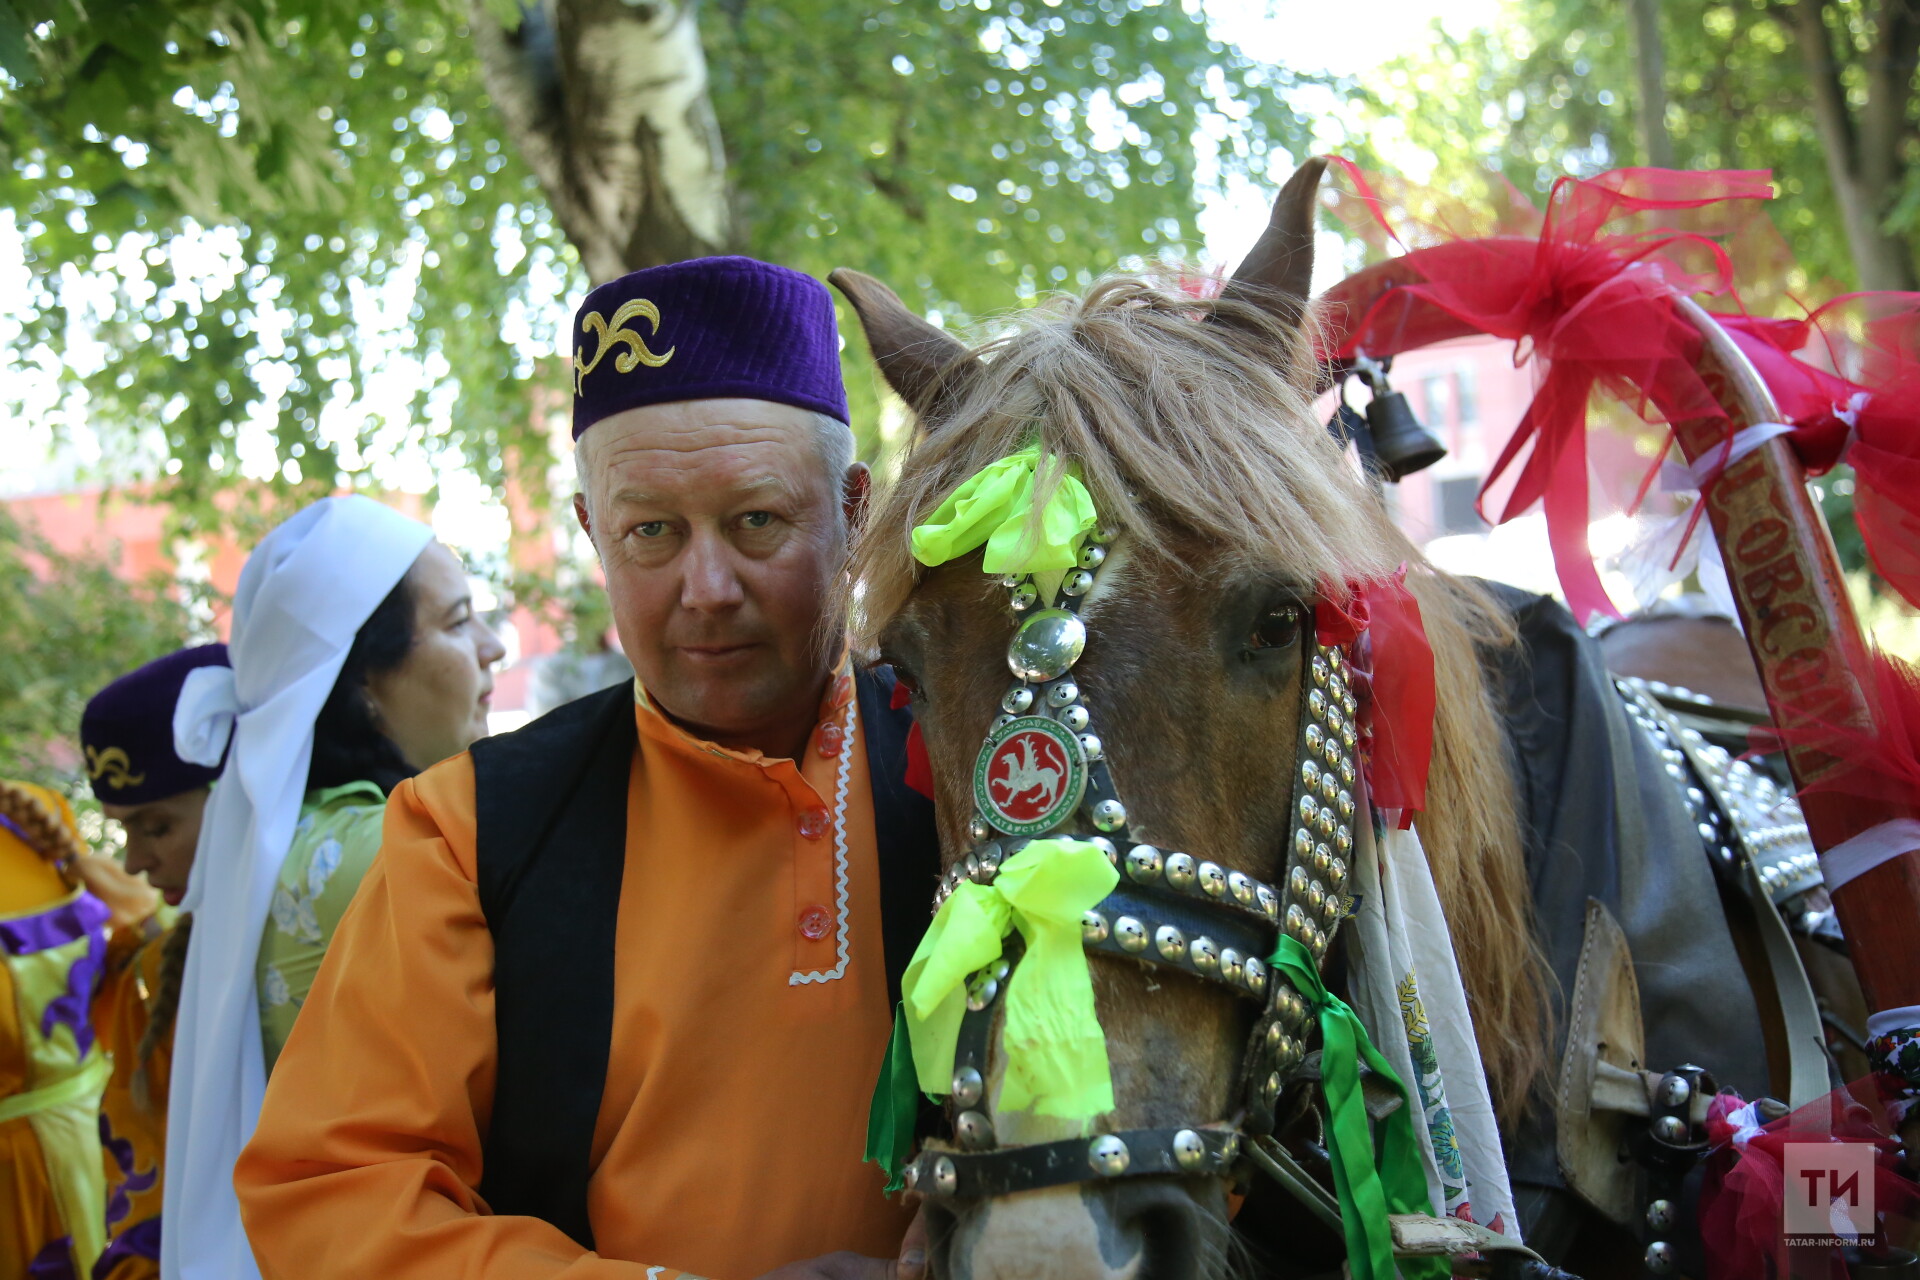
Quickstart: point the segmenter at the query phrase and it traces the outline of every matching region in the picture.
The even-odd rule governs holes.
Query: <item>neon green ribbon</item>
[[[991,886],[963,882],[942,906],[909,965],[902,984],[904,1013],[919,1088],[932,1095],[950,1092],[958,1032],[965,1009],[967,976],[1001,957],[1004,938],[1017,928],[1026,942],[1026,953],[1008,981],[1001,1046],[1007,1063],[997,1104],[1003,1109],[1085,1121],[1114,1109],[1112,1084],[1103,1031],[1096,1016],[1091,980],[1081,935],[1081,917],[1114,889],[1119,877],[1098,847],[1080,839],[1034,840],[1003,864]]]
[[[1037,444],[995,461],[962,483],[927,520],[912,530],[912,550],[916,559],[930,567],[946,563],[986,544],[982,570],[994,574],[1060,571],[1075,566],[1079,543],[1098,521],[1091,495],[1070,463],[1060,467],[1057,483],[1044,505],[1036,528],[1031,518],[1041,457]]]
[[[1404,1085],[1373,1045],[1353,1009],[1326,990],[1308,949],[1292,936],[1283,936],[1270,962],[1318,1013],[1323,1042],[1321,1073],[1328,1111],[1328,1143],[1351,1274],[1355,1280],[1395,1280],[1389,1214],[1428,1214],[1432,1212],[1411,1115],[1417,1104],[1408,1099]],[[1384,1119],[1377,1151],[1360,1085],[1359,1065],[1362,1060],[1402,1097],[1402,1104]],[[1450,1268],[1446,1258],[1402,1258],[1401,1273],[1409,1280],[1445,1280]]]

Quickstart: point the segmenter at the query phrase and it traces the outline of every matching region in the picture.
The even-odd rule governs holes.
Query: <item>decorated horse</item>
[[[1340,337],[1308,301],[1320,161],[1281,191],[1268,232],[1215,297],[1172,279],[1120,276],[1022,318],[1015,331],[974,350],[919,318],[876,280],[838,271],[883,375],[917,415],[916,437],[856,545],[852,595],[863,636],[911,692],[931,769],[946,856],[933,925],[907,974],[891,1059],[876,1094],[869,1151],[925,1202],[937,1276],[1210,1280],[1246,1266],[1258,1274],[1439,1277],[1455,1270],[1556,1275],[1524,1238],[1583,1271],[1674,1271],[1689,1261],[1678,1218],[1719,1083],[1759,1099],[1772,1084],[1763,1024],[1778,1022],[1779,993],[1754,994],[1715,880],[1713,854],[1752,867],[1748,807],[1783,830],[1766,850],[1805,876],[1812,853],[1778,794],[1742,808],[1745,765],[1716,755],[1642,686],[1615,686],[1564,609],[1435,570],[1394,526],[1379,491],[1312,410]],[[940,1098],[945,1118],[929,1125],[922,1096]],[[1826,1071],[1794,1088],[1823,1094]]]

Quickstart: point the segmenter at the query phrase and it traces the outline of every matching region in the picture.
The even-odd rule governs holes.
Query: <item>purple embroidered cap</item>
[[[714,398],[750,398],[782,403],[849,421],[833,304],[825,285],[803,273],[741,256],[696,259],[637,271],[595,288],[580,306],[575,323],[573,438],[599,420],[628,409],[651,404]]]
[[[100,802],[135,806],[211,784],[221,771],[181,760],[174,747],[174,708],[188,674],[204,666],[230,666],[226,644],[212,644],[179,650],[151,662],[113,681],[90,700],[81,718],[81,742],[92,789]]]

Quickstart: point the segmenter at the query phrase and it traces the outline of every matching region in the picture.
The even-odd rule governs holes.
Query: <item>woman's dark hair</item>
[[[366,685],[370,677],[391,671],[403,662],[414,644],[415,598],[404,575],[358,630],[338,676],[315,722],[315,739],[307,780],[307,790],[334,787],[361,780],[373,782],[389,794],[399,783],[417,772],[404,758],[398,746],[380,728]]]

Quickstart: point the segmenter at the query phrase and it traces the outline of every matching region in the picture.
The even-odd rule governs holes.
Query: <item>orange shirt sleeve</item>
[[[397,788],[388,805],[381,851],[344,917],[270,1081],[256,1134],[235,1169],[244,1223],[265,1280],[389,1280],[512,1277],[516,1280],[648,1280],[670,1280],[675,1270],[598,1258],[544,1220],[491,1215],[475,1189],[482,1178],[482,1137],[496,1082],[492,939],[479,904],[473,868],[473,769],[464,754]]]

